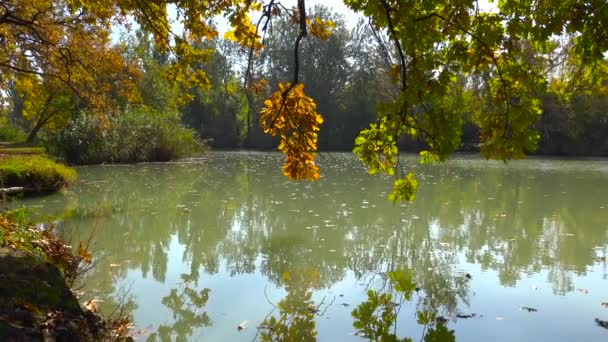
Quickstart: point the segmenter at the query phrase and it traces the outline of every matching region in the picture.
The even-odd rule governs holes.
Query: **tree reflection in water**
[[[162,303],[173,312],[173,324],[163,324],[158,327],[157,331],[153,333],[148,337],[147,341],[188,341],[191,336],[194,329],[204,327],[209,327],[212,323],[208,315],[204,310],[209,298],[210,289],[205,288],[200,291],[195,290],[191,287],[195,281],[191,276],[182,273],[181,277],[183,281],[180,290],[176,289],[172,289],[169,295],[162,298]]]
[[[386,181],[369,177],[352,156],[337,154],[323,169],[322,179],[313,184],[288,182],[275,170],[281,161],[276,155],[211,153],[206,159],[187,163],[82,168],[80,183],[71,192],[30,202],[61,222],[59,231],[75,245],[95,235],[91,249],[98,262],[85,281],[107,303],[123,280],[144,279],[161,284],[169,283],[169,264],[197,279],[219,275],[238,278],[254,274],[270,286],[284,287],[286,271],[295,279],[297,271],[312,267],[318,273],[307,288],[315,293],[324,293],[351,276],[356,284],[364,284],[383,293],[391,292],[388,272],[404,266],[414,270],[416,282],[424,295],[414,294],[423,311],[435,312],[451,320],[457,317],[459,303],[468,304],[468,280],[462,275],[472,266],[487,274],[483,280],[492,287],[516,288],[524,278],[536,277],[540,285],[547,282],[554,295],[565,295],[576,290],[575,279],[606,270],[595,266],[606,262],[602,257],[608,255],[607,210],[608,176],[604,165],[593,162],[574,162],[532,160],[506,166],[465,158],[431,168],[410,164],[420,176],[421,187],[415,202],[396,206],[386,200]],[[296,297],[305,304],[306,290],[300,289]],[[173,307],[188,306],[178,301],[166,299]],[[175,288],[176,296],[188,296],[183,288]],[[440,328],[435,322],[427,335]],[[399,300],[400,293],[393,293],[393,300]]]
[[[316,306],[312,299],[313,289],[318,277],[318,271],[310,269],[295,273],[285,272],[282,278],[283,283],[287,291],[286,297],[274,308],[280,310],[276,317],[272,313],[258,327],[259,339],[264,342],[277,341],[316,341],[316,316],[323,316],[324,312],[325,298]],[[390,291],[386,292],[369,290],[367,294],[367,300],[356,307],[352,312],[355,335],[372,341],[395,342],[413,342],[411,338],[407,337],[399,338],[397,331],[397,318],[402,305],[413,300],[415,294],[420,300],[424,298],[423,290],[417,287],[414,281],[414,273],[410,270],[396,270],[388,273]],[[426,342],[455,342],[454,330],[448,330],[446,319],[438,315],[435,309],[423,305],[416,313],[417,323],[423,326],[422,340]],[[333,304],[333,299],[325,308]],[[395,302],[398,297],[399,301]]]

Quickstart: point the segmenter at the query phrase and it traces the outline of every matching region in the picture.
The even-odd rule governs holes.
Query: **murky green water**
[[[195,341],[251,341],[258,331],[256,327],[269,315],[280,315],[273,306],[296,288],[313,290],[312,299],[320,310],[314,314],[318,341],[358,341],[350,312],[366,298],[366,290],[387,291],[386,272],[399,268],[413,268],[419,291],[399,308],[397,335],[419,340],[424,328],[416,322],[415,309],[428,308],[448,319],[458,341],[608,341],[608,331],[595,324],[595,318],[608,319],[608,309],[600,304],[608,301],[608,273],[604,256],[608,254],[608,160],[571,160],[537,159],[508,163],[482,161],[475,157],[457,157],[446,165],[417,167],[411,158],[405,162],[414,165],[422,185],[414,203],[394,205],[386,199],[391,182],[368,174],[350,154],[333,154],[321,159],[322,177],[318,182],[291,183],[280,174],[280,154],[214,152],[199,160],[182,163],[79,167],[80,180],[70,192],[24,202],[38,212],[61,218],[58,225],[63,235],[74,243],[91,238],[96,267],[86,276],[87,297],[102,299],[102,309],[109,313],[128,290],[126,309],[131,312],[144,340],[154,334]],[[239,331],[236,325],[247,320],[246,329]],[[475,313],[474,319],[457,317]],[[528,312],[521,307],[535,308],[538,312]]]

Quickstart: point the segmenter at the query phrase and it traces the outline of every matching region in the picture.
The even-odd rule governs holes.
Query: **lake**
[[[367,299],[368,289],[380,293],[392,292],[387,273],[398,269],[410,271],[417,288],[409,300],[395,298],[396,335],[418,341],[427,328],[417,322],[416,311],[428,311],[442,317],[458,341],[607,341],[608,330],[596,325],[595,318],[608,320],[608,273],[608,160],[530,159],[506,163],[483,160],[476,156],[459,155],[442,165],[419,165],[415,156],[402,155],[402,164],[415,173],[421,185],[413,203],[393,203],[386,199],[392,185],[390,178],[369,175],[353,155],[344,153],[320,154],[321,178],[316,182],[291,182],[281,174],[282,155],[274,153],[250,152],[210,152],[202,158],[171,163],[78,167],[79,181],[65,193],[21,201],[39,220],[54,221],[57,231],[74,245],[89,240],[95,267],[84,276],[84,299],[98,299],[101,310],[109,315],[121,302],[123,311],[132,315],[141,340],[250,341],[268,330],[262,322],[273,317],[280,321],[283,311],[307,307],[313,322],[302,322],[287,315],[282,322],[299,337],[314,336],[320,341],[363,341],[353,326],[352,310]]]

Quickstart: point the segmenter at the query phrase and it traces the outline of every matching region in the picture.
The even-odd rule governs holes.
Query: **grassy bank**
[[[76,178],[76,173],[73,169],[58,163],[40,154],[22,154],[16,152],[0,155],[0,189],[0,193],[36,193],[56,191],[74,182]]]

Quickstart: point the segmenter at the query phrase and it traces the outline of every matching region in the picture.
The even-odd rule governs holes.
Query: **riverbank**
[[[26,223],[20,213],[0,213],[0,341],[48,340],[77,341],[85,340],[125,339],[130,321],[121,318],[116,320],[107,320],[94,313],[94,307],[88,302],[88,308],[82,307],[71,288],[76,280],[91,263],[91,255],[82,243],[74,250],[47,230],[42,230]]]
[[[25,194],[37,194],[57,191],[64,187],[68,186],[74,182],[76,178],[76,171],[68,166],[59,163],[47,157],[44,153],[44,149],[37,147],[4,147],[0,149],[0,194],[10,195]]]

